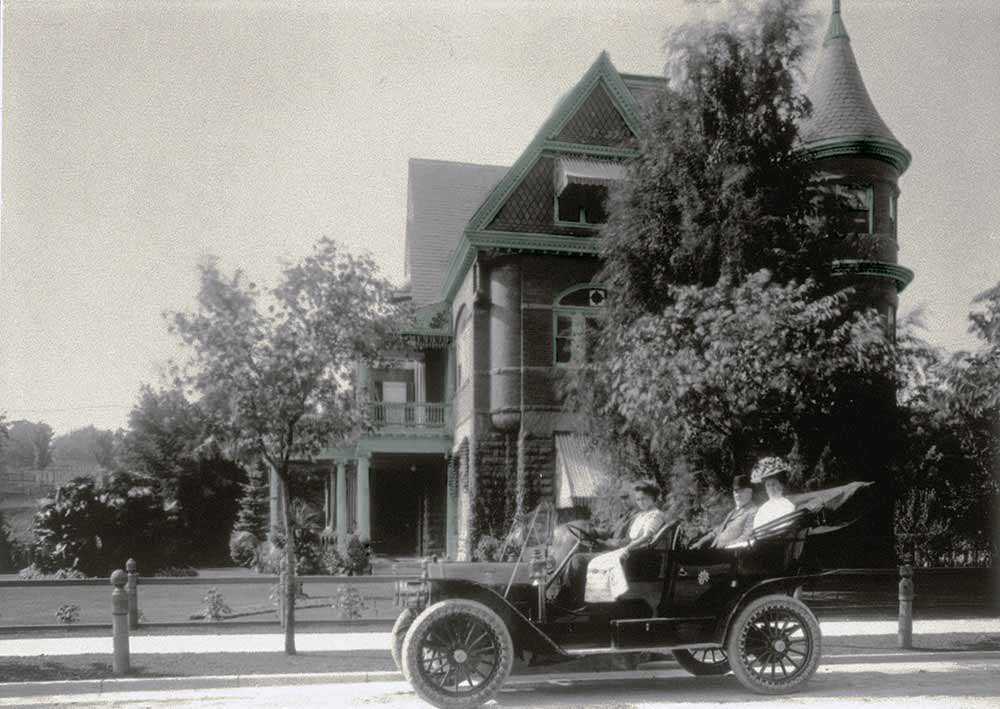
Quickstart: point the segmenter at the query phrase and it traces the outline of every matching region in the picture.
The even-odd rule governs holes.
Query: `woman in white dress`
[[[752,528],[756,529],[795,510],[795,505],[785,495],[786,482],[789,469],[786,463],[777,458],[764,458],[757,465],[755,471],[759,480],[763,482],[768,498],[759,508],[754,517]]]
[[[666,522],[666,516],[655,506],[659,491],[657,487],[651,484],[640,483],[633,487],[633,500],[638,511],[628,528],[628,541],[623,547],[594,557],[588,564],[584,598],[586,603],[602,603],[613,602],[628,589],[623,563],[632,551],[645,546]]]

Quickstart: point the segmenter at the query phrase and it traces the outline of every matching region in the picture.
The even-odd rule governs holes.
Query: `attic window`
[[[617,162],[576,158],[561,158],[557,160],[554,174],[556,202],[556,222],[565,224],[596,225],[605,223],[607,219],[605,204],[610,186],[623,178],[623,166]]]

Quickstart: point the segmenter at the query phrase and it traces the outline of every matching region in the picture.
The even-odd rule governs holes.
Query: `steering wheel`
[[[594,546],[601,544],[601,539],[591,532],[583,528],[571,523],[565,524],[565,529],[568,531],[581,543]]]

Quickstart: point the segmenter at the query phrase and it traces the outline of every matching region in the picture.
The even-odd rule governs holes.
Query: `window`
[[[557,222],[569,224],[592,225],[604,224],[607,220],[605,205],[607,197],[607,188],[603,186],[576,186],[575,188],[567,189],[556,198],[556,218]]]
[[[600,286],[585,285],[577,287],[566,293],[558,300],[554,308],[554,362],[556,366],[571,367],[581,366],[593,360],[602,323],[606,291]]]
[[[844,220],[844,227],[856,233],[874,233],[873,209],[874,193],[874,187],[833,183],[824,185],[820,189],[821,198],[828,213],[842,212]]]
[[[890,223],[894,234],[895,233],[897,220],[897,207],[898,197],[895,193],[890,195],[889,210]]]

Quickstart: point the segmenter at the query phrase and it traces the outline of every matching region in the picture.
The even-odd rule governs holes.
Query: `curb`
[[[98,695],[127,692],[195,690],[200,689],[230,689],[305,685],[386,682],[405,682],[399,671],[383,671],[367,672],[354,672],[227,675],[191,677],[141,677],[94,680],[76,680],[0,683],[0,699],[62,695]],[[650,662],[647,669],[524,674],[510,676],[505,685],[526,685],[565,682],[641,680],[685,678],[691,676],[670,660]],[[926,661],[951,659],[959,654],[969,659],[1000,660],[1000,651],[973,651],[917,651],[876,654],[844,654],[828,656],[822,664],[835,666],[860,661],[904,662],[918,659]]]

